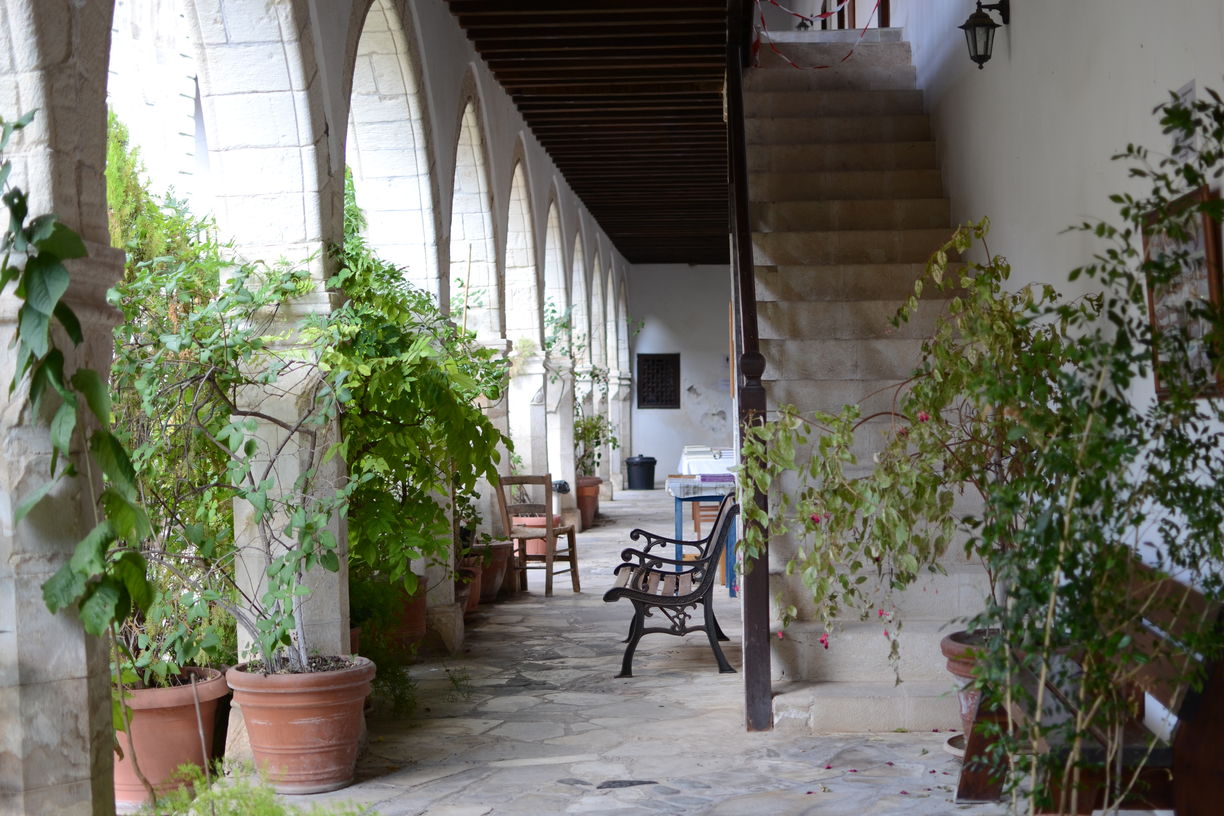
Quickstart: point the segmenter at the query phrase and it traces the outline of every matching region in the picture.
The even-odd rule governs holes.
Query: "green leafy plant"
[[[793,473],[796,487],[776,495],[768,515],[752,503],[745,508],[746,552],[759,552],[766,537],[788,535],[797,546],[785,569],[802,577],[828,630],[845,614],[877,621],[890,639],[890,657],[897,660],[903,620],[893,597],[928,571],[941,571],[939,559],[957,537],[989,567],[992,562],[976,537],[982,517],[952,514],[957,494],[969,491],[981,500],[1025,468],[1035,440],[1017,432],[1022,415],[1042,407],[1056,381],[1050,373],[1068,360],[1065,322],[1031,322],[1030,308],[1062,302],[1050,286],[1029,286],[1007,291],[1010,268],[1005,259],[988,254],[984,263],[953,264],[950,260],[967,251],[974,240],[984,243],[990,225],[985,221],[959,229],[934,256],[892,323],[899,327],[917,314],[924,292],[938,289],[946,300],[924,302],[929,306],[945,303],[921,349],[919,365],[911,377],[867,398],[882,406],[864,416],[859,405],[847,405],[838,413],[802,413],[790,405],[780,409],[778,417],[745,433],[743,475],[765,491]],[[988,397],[976,386],[990,377],[1016,378],[1026,384],[1007,403]],[[1025,371],[1018,362],[1031,353],[1050,360],[1050,368],[1040,372]],[[1066,307],[1076,313],[1094,313],[1091,300]],[[861,461],[858,450],[875,449],[870,463]],[[795,606],[783,609],[784,623],[795,617]],[[1003,535],[989,545],[1007,547]]]
[[[1062,722],[1032,718],[1000,733],[996,757],[1009,771],[1008,783],[1017,809],[1068,808],[1068,801],[1050,802],[1042,785],[1030,793],[1026,780],[1036,776],[1059,781],[1067,792],[1088,762],[1083,748],[1100,740],[1107,756],[1117,756],[1124,724],[1133,716],[1132,692],[1150,659],[1135,623],[1166,600],[1129,591],[1137,557],[1203,592],[1211,602],[1224,598],[1224,480],[1224,402],[1216,395],[1224,344],[1224,319],[1219,304],[1189,297],[1183,305],[1190,322],[1156,329],[1148,319],[1146,290],[1166,288],[1200,263],[1192,238],[1205,216],[1218,231],[1224,207],[1217,198],[1193,198],[1186,207],[1184,195],[1224,176],[1224,101],[1212,90],[1206,98],[1184,105],[1176,97],[1155,109],[1166,134],[1192,147],[1184,157],[1159,157],[1132,143],[1119,156],[1148,187],[1144,195],[1111,195],[1119,211],[1115,220],[1083,223],[1074,229],[1097,236],[1103,244],[1091,262],[1070,273],[1096,287],[1101,321],[1065,304],[1039,303],[1029,308],[1030,321],[1065,321],[1074,339],[1067,348],[1068,365],[1058,366],[1035,349],[1017,358],[1025,378],[984,378],[974,384],[984,398],[1006,404],[1016,400],[1033,379],[1055,383],[1042,404],[1016,418],[1016,434],[1031,440],[1031,456],[1014,478],[992,490],[976,547],[987,553],[1008,592],[1004,601],[990,605],[972,624],[999,630],[979,661],[981,685],[993,701],[1039,711],[1039,702],[1014,680],[1020,666],[1083,704],[1078,714]],[[1190,629],[1180,643],[1181,656],[1199,655],[1207,662],[1184,661],[1185,670],[1164,680],[1189,687],[1201,687],[1204,667],[1224,654],[1224,632],[1208,626]],[[1137,784],[1138,772],[1119,774],[1106,767],[1106,809],[1114,809]],[[1145,396],[1153,371],[1165,390],[1160,400]],[[1063,756],[1036,750],[1046,743],[1068,746]],[[1141,237],[1166,249],[1146,256]],[[1205,368],[1194,364],[1203,348],[1211,364]]]
[[[619,442],[615,434],[615,429],[607,418],[601,415],[583,416],[580,410],[576,410],[573,428],[577,475],[595,475],[602,458],[604,445],[613,450],[619,448]]]
[[[509,439],[496,428],[481,408],[501,400],[507,380],[507,362],[494,351],[477,344],[475,335],[452,324],[428,294],[407,284],[403,270],[379,259],[363,239],[364,217],[357,206],[350,173],[346,186],[345,243],[333,250],[341,268],[330,283],[348,298],[334,315],[339,341],[322,358],[329,369],[351,372],[344,381],[348,396],[340,415],[351,477],[359,482],[349,512],[350,554],[356,561],[413,591],[415,579],[409,566],[416,557],[448,562],[454,536],[451,512],[455,496],[473,493],[480,478],[495,479],[500,447],[513,448]]]
[[[234,764],[225,773],[214,776],[195,766],[189,765],[181,768],[177,774],[184,784],[176,791],[161,797],[156,804],[140,812],[165,816],[377,816],[377,812],[367,807],[340,803],[307,807],[293,805],[276,793],[272,786],[261,780],[252,768]]]
[[[14,513],[14,523],[20,523],[63,478],[80,475],[71,457],[74,436],[81,432],[86,438],[84,461],[90,467],[82,484],[92,494],[99,479],[102,487],[89,504],[95,508],[94,527],[77,545],[73,557],[43,587],[44,600],[53,612],[75,605],[87,633],[105,636],[134,609],[145,610],[153,598],[139,544],[151,529],[149,520],[138,500],[134,468],[124,444],[110,431],[111,403],[105,380],[99,372],[82,366],[72,371],[60,342],[59,332],[77,347],[85,340],[79,320],[63,299],[71,281],[65,262],[87,255],[79,236],[52,214],[30,216],[26,191],[10,183],[11,160],[0,161],[0,184],[9,219],[0,247],[0,292],[14,284],[13,293],[21,302],[15,339],[16,361],[10,392],[25,383],[32,415],[47,419],[51,452],[49,479],[22,499]],[[32,112],[12,121],[0,120],[0,156],[6,150],[12,137],[33,119]]]

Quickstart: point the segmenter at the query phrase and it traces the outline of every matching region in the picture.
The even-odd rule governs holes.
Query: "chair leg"
[[[710,610],[710,618],[712,619],[716,636],[719,641],[729,641],[730,639],[721,628],[714,616],[712,609]]]
[[[553,593],[553,568],[556,546],[556,541],[555,536],[551,538],[545,538],[545,597],[551,597]]]
[[[580,582],[578,570],[578,562],[576,548],[576,532],[572,529],[567,533],[569,552],[569,558],[572,588],[575,593],[580,593]]]
[[[637,644],[642,636],[644,627],[644,609],[635,603],[634,617],[630,629],[630,637],[623,656],[621,672],[615,677],[620,678],[632,677],[632,663]]]
[[[511,584],[518,591],[525,591],[527,587],[526,552],[526,542],[522,539],[513,539],[513,550],[511,562],[513,573]]]
[[[704,608],[706,633],[718,664],[720,673],[736,673],[735,669],[730,665],[721,649],[716,631],[717,624],[714,618],[712,606],[708,598],[703,602]]]

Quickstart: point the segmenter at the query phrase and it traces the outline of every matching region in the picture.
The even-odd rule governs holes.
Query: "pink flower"
[[[822,515],[818,513],[814,513],[810,515],[810,520],[815,524],[820,524],[822,520]]]
[[[882,618],[886,615],[885,611],[881,608],[882,609],[878,609],[878,615],[881,619]]]
[[[885,629],[883,633],[885,637],[888,637],[889,635],[889,630]]]
[[[919,422],[926,422],[930,420],[930,415],[925,411],[921,411],[917,414],[917,418]]]
[[[831,764],[827,764],[823,767],[826,769],[832,769],[833,766]]]
[[[902,791],[898,792],[902,795],[908,795],[908,791],[904,790],[900,790]]]
[[[827,650],[829,647],[829,637],[828,633],[825,633],[820,636],[819,641],[823,648]]]
[[[776,634],[778,639],[784,639],[784,635],[782,631],[778,631]]]

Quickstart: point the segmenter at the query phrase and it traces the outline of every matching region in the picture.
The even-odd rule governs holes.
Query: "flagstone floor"
[[[638,648],[633,678],[616,679],[631,612],[629,603],[605,604],[601,598],[634,526],[667,533],[673,529],[672,500],[660,490],[621,492],[616,501],[602,501],[600,524],[578,536],[582,593],[571,592],[568,577],[559,575],[552,598],[544,598],[541,573],[532,573],[530,592],[470,614],[464,653],[413,666],[419,704],[410,719],[396,719],[379,707],[369,715],[370,746],[359,764],[357,783],[339,792],[293,798],[301,803],[347,801],[371,805],[382,816],[458,816],[568,814],[718,814],[917,816],[960,813],[985,816],[1004,813],[1002,806],[958,806],[951,801],[960,763],[941,748],[948,733],[811,734],[782,731],[749,734],[744,728],[742,674],[719,674],[704,635],[645,637]],[[720,590],[715,612],[733,642],[724,645],[733,666],[741,667],[739,603]]]

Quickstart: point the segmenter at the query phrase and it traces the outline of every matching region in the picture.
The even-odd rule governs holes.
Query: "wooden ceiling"
[[[448,5],[479,52],[573,188],[625,258],[632,263],[728,263],[727,141],[722,99],[727,34],[728,0],[450,0]]]

